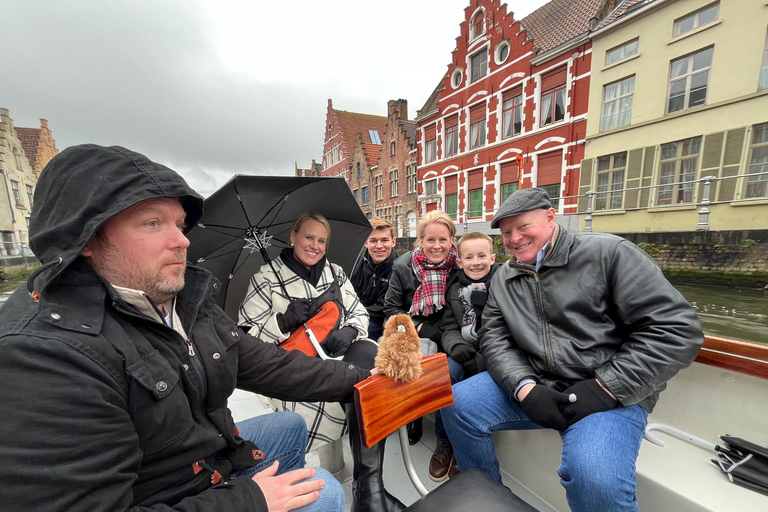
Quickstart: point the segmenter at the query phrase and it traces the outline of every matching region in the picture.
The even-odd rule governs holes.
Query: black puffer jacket
[[[385,297],[388,287],[393,265],[398,257],[397,253],[393,250],[388,258],[379,264],[373,264],[367,249],[356,263],[351,275],[350,280],[360,301],[365,307],[372,322],[383,324],[384,318],[384,311]]]
[[[176,298],[176,311],[196,350],[191,357],[182,335],[155,319],[146,316],[126,302],[77,255],[104,221],[132,204],[154,197],[180,197],[191,226],[200,216],[201,200],[175,172],[122,148],[75,147],[63,151],[44,168],[37,190],[31,228],[33,249],[42,261],[50,264],[31,283],[40,296],[36,303],[24,289],[18,290],[0,311],[0,456],[5,463],[0,510],[135,511],[268,510],[261,490],[250,478],[227,481],[230,471],[255,464],[263,456],[237,436],[226,401],[235,387],[286,399],[351,400],[353,384],[369,374],[340,362],[333,365],[264,343],[243,333],[212,300],[218,284],[207,271],[189,267],[184,288]],[[194,463],[202,458],[211,469],[195,470]],[[220,483],[212,484],[213,470],[224,476]]]
[[[700,324],[692,307],[666,279],[652,258],[632,243],[614,235],[593,233],[571,233],[560,227],[560,233],[537,273],[511,263],[503,265],[492,278],[489,299],[483,312],[480,345],[487,370],[510,397],[518,382],[527,377],[534,377],[540,383],[561,391],[576,382],[597,377],[624,406],[638,404],[650,412],[669,379],[693,362],[704,340]]]
[[[412,303],[414,294],[420,283],[413,269],[413,252],[410,251],[397,258],[394,264],[388,290],[385,297],[384,313],[386,318],[399,314],[408,314]],[[417,315],[412,318],[416,327],[427,321],[439,329],[445,308],[441,309],[429,316],[423,316]],[[455,263],[446,281],[446,292],[458,278],[459,268]]]

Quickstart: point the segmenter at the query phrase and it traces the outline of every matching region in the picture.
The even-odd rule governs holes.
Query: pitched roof
[[[622,17],[627,14],[643,7],[648,4],[655,2],[657,0],[625,0],[619,2],[615,9],[612,10],[597,26],[595,30],[608,26]]]
[[[369,167],[370,166],[372,167],[378,164],[378,160],[382,150],[382,145],[378,144],[364,144],[365,151],[368,158]]]
[[[595,18],[604,0],[552,0],[527,16],[520,21],[521,25],[527,32],[528,38],[533,40],[536,53],[542,53],[548,51],[572,39],[581,34],[588,32],[590,28],[590,20]]]
[[[446,72],[440,80],[421,109],[417,111],[417,121],[422,118],[432,114],[438,111],[439,107],[440,92],[443,91],[445,79],[448,73]]]
[[[361,133],[364,144],[373,144],[368,130],[377,130],[380,138],[386,131],[387,117],[343,111],[334,109],[335,115],[344,139],[350,150],[354,144],[358,133]]]
[[[39,139],[41,130],[33,128],[25,128],[15,127],[17,135],[28,161],[31,167],[34,168],[38,152]]]

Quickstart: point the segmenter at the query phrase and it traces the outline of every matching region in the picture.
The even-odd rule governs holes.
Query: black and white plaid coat
[[[284,264],[279,256],[272,263],[290,297],[286,296],[272,268],[267,263],[251,278],[247,294],[239,312],[239,324],[251,326],[250,334],[265,342],[278,344],[287,339],[290,333],[282,333],[277,325],[276,314],[285,312],[291,299],[303,298],[312,299],[318,297],[331,287],[333,276],[329,262],[327,262],[316,288],[297,275]],[[340,403],[287,402],[271,398],[273,409],[297,412],[304,417],[309,431],[307,450],[316,449],[326,443],[336,440],[344,434],[345,414]],[[350,282],[340,266],[333,264],[333,271],[336,275],[341,292],[343,305],[341,326],[350,326],[358,330],[358,338],[367,338],[368,315],[365,308],[360,302]]]

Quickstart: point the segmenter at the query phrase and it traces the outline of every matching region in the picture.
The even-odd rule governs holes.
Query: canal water
[[[768,290],[719,287],[672,283],[695,308],[701,321],[706,334],[768,345]],[[0,302],[7,298],[7,294],[26,283],[26,276],[0,282]]]

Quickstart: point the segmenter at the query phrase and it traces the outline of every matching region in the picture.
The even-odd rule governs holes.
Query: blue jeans
[[[378,342],[380,337],[383,335],[383,324],[379,322],[369,321],[368,327],[367,332],[368,330],[368,338]]]
[[[304,451],[307,441],[307,431],[304,419],[298,414],[291,412],[275,412],[255,417],[237,423],[240,437],[254,442],[267,456],[256,466],[232,473],[231,478],[249,478],[271,465],[279,460],[278,475],[304,467]],[[345,496],[341,485],[326,469],[316,468],[316,475],[308,480],[323,480],[326,486],[321,490],[319,499],[295,510],[302,512],[340,512],[344,510]]]
[[[569,506],[573,512],[599,511],[604,512],[637,511],[635,465],[647,420],[647,412],[636,404],[590,415],[560,433],[563,443],[560,467],[557,472],[565,489]],[[442,417],[460,469],[478,468],[500,483],[501,476],[491,432],[501,430],[523,430],[544,428],[530,421],[517,402],[512,401],[496,384],[486,371],[453,386],[454,405],[442,410]]]
[[[448,357],[449,371],[452,385],[463,380],[465,372],[463,365]],[[442,419],[441,410],[435,412],[435,435],[439,440],[446,441],[449,439],[444,427],[444,424]]]

